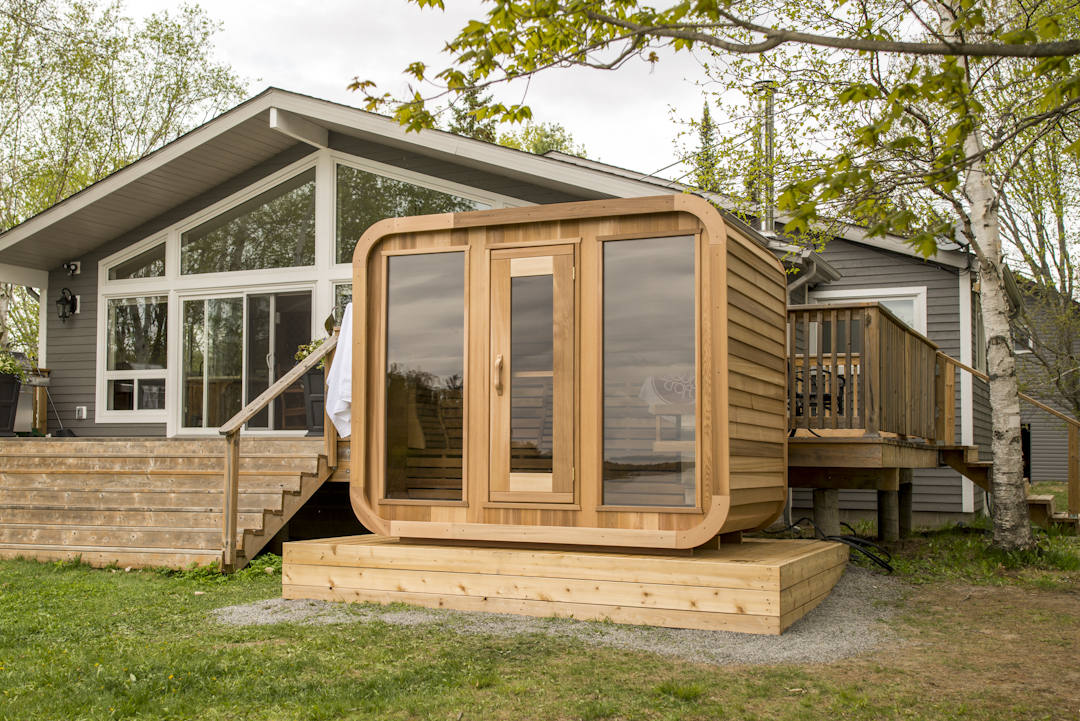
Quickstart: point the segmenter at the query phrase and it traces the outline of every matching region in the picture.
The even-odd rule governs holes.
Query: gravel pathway
[[[904,587],[898,580],[850,565],[827,599],[779,637],[728,632],[670,629],[562,619],[418,608],[402,611],[371,604],[345,604],[320,601],[274,599],[218,609],[212,613],[219,623],[235,626],[264,625],[286,623],[318,625],[380,622],[398,626],[431,625],[460,633],[504,636],[537,634],[576,639],[595,645],[649,652],[695,662],[731,664],[825,663],[854,656],[897,641],[885,622],[894,615]]]

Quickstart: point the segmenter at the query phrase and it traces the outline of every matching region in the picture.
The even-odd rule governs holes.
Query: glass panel
[[[166,381],[163,379],[140,379],[138,382],[138,402],[140,410],[161,410],[165,409],[165,385]]]
[[[351,263],[357,241],[370,226],[379,221],[388,218],[489,209],[488,205],[408,183],[387,178],[343,165],[337,165],[337,247],[336,258],[338,263]]]
[[[133,258],[116,265],[109,269],[109,279],[114,280],[155,277],[161,277],[165,275],[165,257],[166,247],[164,242],[140,254]]]
[[[386,390],[386,498],[462,500],[464,334],[464,253],[451,252],[390,257],[387,277]]]
[[[334,307],[333,311],[336,324],[340,324],[344,313],[345,306],[352,302],[352,283],[336,285],[334,291]]]
[[[315,170],[311,169],[183,234],[181,244],[181,274],[193,274],[305,266],[314,265],[314,248]]]
[[[247,391],[246,402],[250,402],[270,387],[270,327],[271,295],[249,296],[247,325],[248,339],[247,377],[246,384]],[[269,408],[264,408],[248,422],[247,428],[269,428]]]
[[[311,292],[305,293],[276,296],[275,313],[274,382],[285,375],[293,368],[298,347],[311,341]],[[291,384],[274,402],[274,428],[278,430],[307,430],[307,424],[303,380]],[[317,387],[313,392],[321,395],[324,391],[321,380],[312,381]]]
[[[552,274],[511,278],[511,327],[510,391],[510,473],[551,473],[553,469],[553,441],[552,426],[553,404],[554,310],[554,284]]]
[[[122,299],[109,299],[108,304],[107,370],[130,370],[165,369],[167,360],[167,298],[163,296]]]
[[[212,428],[221,426],[243,408],[242,375],[243,319],[243,299],[239,298],[207,299],[206,348],[206,382],[207,386],[206,427]]]
[[[603,501],[606,505],[659,506],[695,506],[696,369],[695,354],[695,240],[691,236],[681,237],[604,242],[603,317],[604,429],[603,470]]]
[[[183,340],[183,356],[182,371],[183,377],[182,426],[187,428],[203,426],[203,397],[204,385],[203,381],[205,341],[205,301],[201,300],[184,301],[182,336]]]
[[[886,308],[907,325],[914,330],[915,327],[915,320],[914,299],[883,299],[878,301],[880,305]]]
[[[119,410],[128,411],[133,410],[134,406],[135,384],[135,380],[110,380],[108,383],[108,410]]]

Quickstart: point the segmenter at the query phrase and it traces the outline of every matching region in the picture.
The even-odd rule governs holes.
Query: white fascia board
[[[274,98],[274,106],[304,116],[312,122],[322,121],[353,131],[349,134],[402,148],[414,148],[425,154],[442,156],[458,163],[479,169],[491,169],[500,174],[518,178],[545,187],[570,190],[581,194],[585,191],[600,196],[623,198],[678,194],[677,189],[659,187],[651,183],[615,176],[606,172],[578,166],[574,164],[434,130],[411,133],[392,119],[310,98],[288,94]]]
[[[47,288],[49,272],[44,270],[35,269],[0,263],[0,283],[6,283],[36,288]]]
[[[298,140],[322,149],[329,148],[329,132],[326,128],[288,111],[275,107],[271,107],[269,124],[271,128]]]
[[[147,156],[133,163],[31,218],[0,236],[0,251],[4,250],[39,231],[90,205],[103,199],[112,193],[175,160],[202,144],[259,114],[272,105],[275,91],[271,90],[260,94]]]

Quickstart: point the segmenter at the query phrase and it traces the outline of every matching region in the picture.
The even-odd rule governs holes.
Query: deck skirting
[[[423,607],[602,620],[625,624],[779,634],[821,602],[839,579],[848,559],[848,548],[839,544],[813,540],[753,539],[712,550],[696,550],[692,556],[649,555],[629,553],[450,546],[402,542],[397,539],[371,535],[288,543],[284,545],[283,598],[381,603],[402,602]]]

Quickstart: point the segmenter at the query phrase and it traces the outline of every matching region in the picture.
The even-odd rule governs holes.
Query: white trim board
[[[970,271],[962,270],[958,276],[959,314],[960,326],[960,361],[968,366],[972,365],[973,332],[972,323],[972,284]],[[974,445],[973,378],[968,372],[960,372],[961,410],[961,445]],[[962,512],[974,513],[974,482],[960,475],[962,487]]]
[[[855,289],[819,290],[809,290],[808,295],[808,302],[815,303],[826,303],[830,301],[872,301],[893,299],[910,298],[914,301],[915,330],[925,336],[927,332],[927,286],[908,286],[906,287],[879,287]]]

